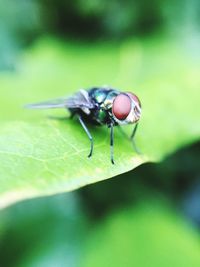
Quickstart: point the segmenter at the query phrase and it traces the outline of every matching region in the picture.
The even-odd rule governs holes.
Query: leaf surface
[[[200,83],[198,55],[194,55],[186,48],[181,52],[177,44],[165,44],[157,40],[145,42],[131,41],[113,47],[109,44],[99,45],[88,45],[84,44],[81,48],[77,45],[63,44],[46,39],[27,52],[21,61],[21,69],[15,74],[8,74],[0,76],[0,82],[2,102],[1,108],[0,145],[0,208],[21,199],[73,190],[85,185],[104,180],[133,169],[147,161],[159,161],[182,146],[189,144],[199,139],[200,129],[199,119],[200,115],[199,100],[199,93]],[[137,147],[143,154],[137,154],[134,150],[131,143],[125,135],[130,135],[133,126],[124,126],[125,136],[119,129],[115,128],[115,165],[110,164],[109,130],[105,127],[96,127],[88,126],[94,139],[94,153],[91,159],[87,158],[90,146],[86,134],[76,120],[53,120],[46,117],[50,115],[67,116],[66,111],[29,111],[22,108],[24,104],[72,94],[77,89],[103,85],[108,83],[114,87],[133,92],[137,94],[142,102],[143,112],[136,138]]]

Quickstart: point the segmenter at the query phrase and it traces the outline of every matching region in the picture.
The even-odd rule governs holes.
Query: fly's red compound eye
[[[135,94],[128,92],[128,94],[132,99],[132,100],[138,104],[141,109],[141,103],[139,99]]]
[[[129,114],[131,110],[131,100],[129,96],[125,94],[121,93],[114,99],[113,104],[112,111],[114,115],[118,120],[122,120],[126,119],[126,118]]]

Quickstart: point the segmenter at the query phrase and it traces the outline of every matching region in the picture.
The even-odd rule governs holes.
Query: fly
[[[131,136],[132,141],[137,129],[138,124],[141,114],[141,104],[139,98],[134,94],[130,92],[121,92],[115,89],[106,87],[96,87],[88,90],[82,89],[70,97],[66,97],[54,99],[49,101],[26,105],[27,108],[36,109],[67,108],[71,114],[71,117],[77,116],[80,123],[87,135],[90,141],[90,151],[88,157],[91,157],[93,153],[93,139],[86,125],[86,121],[87,122],[97,125],[107,125],[108,128],[110,128],[110,155],[111,161],[114,165],[114,155],[113,151],[114,143],[114,126],[130,124],[135,124]]]

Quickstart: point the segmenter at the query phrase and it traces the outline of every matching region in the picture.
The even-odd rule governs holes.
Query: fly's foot
[[[91,158],[93,153],[93,139],[91,137],[90,141],[91,143],[90,152],[88,156],[88,158]]]
[[[115,164],[115,162],[113,158],[111,158],[111,162],[114,166]]]
[[[89,155],[88,153],[88,158],[91,158],[92,156],[92,152],[90,151]]]

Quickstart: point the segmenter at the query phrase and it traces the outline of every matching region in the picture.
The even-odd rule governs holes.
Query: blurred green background
[[[152,86],[161,84],[161,77],[165,77],[168,82],[174,83],[174,77],[167,74],[170,65],[176,80],[181,83],[183,78],[178,71],[179,64],[184,64],[190,69],[193,65],[197,71],[190,76],[189,86],[199,83],[200,37],[200,2],[196,0],[154,0],[150,1],[144,0],[110,0],[74,0],[6,0],[0,0],[0,89],[1,97],[0,118],[1,122],[20,119],[29,120],[31,115],[18,108],[25,103],[32,102],[66,94],[66,86],[70,92],[82,86],[87,88],[100,82],[101,70],[107,83],[117,87],[144,86],[143,79],[152,78]],[[150,163],[143,165],[132,171],[118,176],[113,179],[85,187],[74,192],[24,201],[11,206],[0,211],[0,267],[96,267],[100,266],[131,267],[200,267],[200,142],[192,143],[181,148],[175,153],[166,157],[161,163],[156,164]],[[137,72],[143,56],[145,60],[141,72]],[[149,101],[157,103],[159,99],[152,97],[149,91]],[[123,73],[124,81],[118,79],[116,73]],[[38,114],[31,119],[36,120],[42,115]],[[128,70],[134,65],[134,74]],[[101,68],[93,68],[92,64],[101,66]],[[174,93],[178,105],[179,97]],[[76,73],[83,73],[80,79]],[[175,54],[180,51],[181,57]],[[160,60],[163,64],[160,71]],[[191,111],[186,108],[186,114]]]

